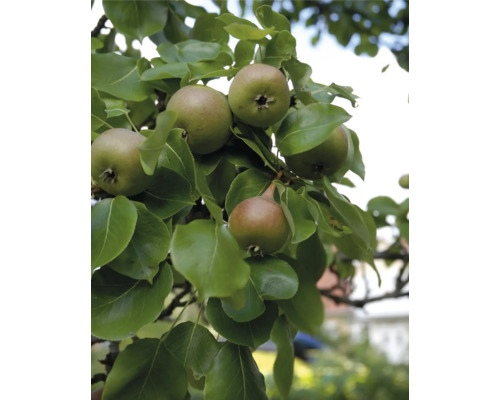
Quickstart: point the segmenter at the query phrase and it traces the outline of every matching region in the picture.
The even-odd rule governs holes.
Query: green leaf
[[[243,259],[242,254],[237,243],[228,230],[226,226],[220,225],[208,220],[195,220],[186,225],[177,225],[173,235],[171,253],[174,267],[192,283],[197,289],[199,294],[198,299],[205,299],[213,296],[222,297],[227,297],[245,286],[250,275],[250,267]]]
[[[175,123],[177,115],[174,111],[162,111],[156,118],[156,127],[153,135],[149,136],[139,147],[141,164],[146,174],[153,175],[157,165],[159,156],[165,145],[168,136]]]
[[[298,277],[294,269],[284,260],[270,256],[263,257],[250,257],[245,260],[251,267],[251,279],[261,297],[265,300],[288,299],[293,297],[296,293],[298,289],[299,283]]]
[[[330,202],[333,215],[337,220],[349,227],[352,231],[351,235],[346,235],[339,239],[336,243],[343,252],[341,248],[343,243],[348,244],[351,240],[356,247],[349,246],[349,254],[345,253],[350,257],[357,258],[369,262],[373,262],[373,255],[376,245],[376,227],[371,215],[361,209],[357,206],[351,203],[334,188],[328,181],[326,177],[323,177],[323,184],[326,194]]]
[[[94,54],[96,49],[97,50],[103,48],[104,46],[103,42],[97,38],[93,37],[91,39],[91,50],[92,54]]]
[[[349,169],[352,171],[362,179],[364,180],[365,176],[365,167],[360,150],[359,145],[359,139],[357,135],[354,131],[350,129],[346,129],[347,133],[350,134],[353,146],[353,153],[350,165],[349,164]]]
[[[242,201],[248,198],[261,195],[271,183],[272,179],[269,174],[253,169],[248,169],[237,175],[235,179],[232,182],[226,197],[225,207],[228,214],[231,214],[232,210]]]
[[[240,139],[258,155],[262,160],[264,165],[277,173],[276,165],[278,162],[277,158],[275,154],[271,152],[269,145],[263,141],[268,141],[271,139],[262,131],[258,132],[255,131],[247,125],[240,124],[235,127],[231,128],[235,136]]]
[[[303,269],[302,276],[313,282],[317,282],[323,274],[327,265],[326,254],[318,233],[315,233],[306,240],[298,244],[296,252],[296,257],[299,266]]]
[[[206,13],[199,16],[196,20],[192,30],[190,34],[191,39],[195,39],[206,42],[216,42],[222,44],[227,44],[229,40],[229,35],[224,29],[224,24],[216,18],[219,14],[211,13]]]
[[[281,31],[274,36],[267,44],[265,50],[265,56],[263,60],[263,63],[267,64],[280,68],[283,61],[290,60],[292,56],[296,56],[296,41],[292,34],[287,31]]]
[[[314,103],[289,114],[281,124],[276,136],[278,149],[285,156],[301,153],[311,149],[317,146],[327,139],[333,130],[343,123],[349,120],[351,116],[342,108],[330,104]]]
[[[106,380],[102,400],[145,400],[156,399],[175,400],[184,399],[187,393],[187,375],[183,366],[161,343],[159,339],[151,338],[145,338],[132,343],[120,352]]]
[[[316,224],[309,211],[307,201],[292,188],[279,183],[277,185],[280,196],[282,206],[284,205],[288,209],[292,223],[289,220],[289,225],[293,227],[293,234],[291,242],[294,243],[299,243],[312,235],[316,230]]]
[[[105,110],[106,106],[104,102],[101,99],[97,91],[92,88],[91,91],[91,130],[94,131],[103,125],[106,125],[106,121],[107,115]]]
[[[186,367],[191,368],[194,373],[195,378],[199,379],[207,374],[213,361],[220,349],[220,345],[207,328],[189,321],[176,325],[173,330],[165,336],[165,340],[163,342],[163,346],[179,360],[181,364]]]
[[[157,111],[156,107],[155,102],[152,98],[149,98],[144,101],[140,102],[135,102],[129,101],[127,104],[130,111],[129,116],[134,126],[135,126],[142,131],[145,124],[147,124],[149,119],[154,117],[154,115]]]
[[[279,256],[293,267],[298,276],[300,284],[296,293],[291,299],[276,301],[284,312],[288,320],[296,329],[313,335],[317,334],[324,320],[324,309],[320,294],[316,286],[315,280],[311,278],[307,269],[307,265],[302,265],[296,260],[284,255]]]
[[[286,71],[289,75],[293,86],[296,92],[302,91],[310,80],[310,77],[312,73],[312,68],[308,64],[298,61],[295,57],[291,57],[290,59],[283,62],[283,66]],[[267,55],[267,48],[266,53]]]
[[[144,38],[162,30],[167,20],[167,6],[165,2],[154,0],[128,0],[124,1],[114,0],[103,0],[102,5],[106,15],[110,20],[115,28],[121,33],[136,39],[142,42]]]
[[[207,183],[218,205],[219,204],[224,204],[225,199],[230,186],[234,179],[236,175],[236,170],[234,165],[223,159],[218,165],[214,171],[207,175]]]
[[[180,79],[184,77],[189,73],[189,69],[187,63],[182,62],[182,63],[163,64],[146,70],[141,74],[141,80],[146,81],[152,81],[168,79]]]
[[[143,326],[155,320],[163,309],[165,299],[172,289],[173,281],[172,273],[169,265],[164,263],[155,277],[152,285],[144,280],[136,280],[120,274],[107,267],[95,271],[91,284],[91,314],[92,334],[98,337],[110,340],[122,340],[132,336]]]
[[[334,242],[337,239],[345,232],[345,227],[343,226],[332,218],[329,207],[322,202],[314,198],[307,194],[307,192],[303,192],[301,195],[306,201],[308,205],[308,209],[317,225],[317,230],[321,233],[324,238],[325,236]]]
[[[211,369],[207,375],[204,393],[205,400],[233,400],[237,399],[246,400],[267,400],[264,377],[259,371],[258,367],[253,359],[251,351],[247,348],[230,343],[226,343],[222,348],[215,359]]]
[[[103,54],[91,54],[91,78],[92,86],[96,89],[108,93],[121,99],[133,101],[142,101],[149,97],[153,92],[153,88],[146,83],[141,81],[138,71],[137,60],[113,53],[107,53]]]
[[[144,203],[148,209],[163,219],[169,218],[187,206],[194,205],[192,188],[190,182],[176,171],[167,168],[161,167],[156,170],[152,183],[148,189],[139,196],[140,201]]]
[[[223,28],[232,36],[238,39],[243,40],[253,40],[258,41],[265,38],[266,36],[275,32],[274,28],[270,28],[262,30],[257,27],[254,27],[247,24],[239,23],[230,23]]]
[[[93,206],[91,210],[91,264],[92,272],[96,268],[104,265],[112,260],[120,254],[127,246],[133,235],[137,219],[137,210],[133,203],[124,196],[117,196],[113,198],[104,199]]]
[[[290,21],[284,16],[276,12],[268,5],[262,5],[255,10],[255,15],[258,21],[263,27],[268,28],[273,28],[277,31],[286,31],[291,32]]]
[[[264,302],[258,292],[252,279],[250,278],[245,287],[230,298],[221,298],[223,311],[236,322],[248,322],[260,316],[265,310]],[[244,299],[244,303],[242,307],[238,304],[234,304],[240,301],[239,298],[235,300],[233,299],[240,296]]]
[[[279,300],[278,303],[280,307],[284,312],[287,318],[296,329],[312,335],[316,335],[324,321],[324,309],[319,292],[314,283],[300,280],[302,281],[296,294],[292,299],[286,300]]]
[[[387,196],[379,196],[374,198],[373,198],[368,202],[367,206],[367,210],[371,213],[375,213],[379,216],[385,217],[389,215],[398,215],[400,210],[400,206],[391,198]]]
[[[282,398],[287,399],[292,385],[294,368],[294,355],[293,338],[290,331],[290,327],[284,315],[281,315],[275,322],[271,334],[271,339],[276,345],[277,349],[277,353],[273,368],[273,373],[274,381]]]
[[[117,272],[138,280],[145,279],[152,284],[153,278],[158,271],[160,262],[166,259],[170,245],[171,235],[165,223],[158,217],[146,209],[142,203],[134,202],[137,209],[138,217],[134,233],[126,249],[117,257],[109,263],[109,266]]]
[[[278,308],[274,302],[267,302],[265,312],[255,319],[247,322],[236,322],[225,313],[220,299],[213,297],[208,300],[207,305],[207,317],[210,323],[218,333],[231,342],[255,349],[269,339],[271,330],[274,322],[278,315]]]
[[[340,97],[350,101],[352,106],[352,107],[356,107],[356,104],[358,97],[357,95],[353,94],[353,90],[351,87],[347,86],[343,86],[333,83],[331,83],[327,88],[327,89],[334,97]]]
[[[189,82],[196,82],[203,79],[212,79],[216,78],[232,76],[236,74],[237,70],[230,68],[226,69],[226,66],[230,66],[233,62],[233,59],[226,53],[221,53],[217,59],[208,61],[199,61],[195,63],[189,63],[188,67],[190,74]]]
[[[203,172],[202,168],[199,164],[195,163],[195,169],[196,189],[201,195],[205,204],[209,210],[210,214],[217,224],[223,224],[222,208],[218,205],[216,200],[209,187],[206,175]]]
[[[183,137],[183,130],[178,128],[172,130],[169,134],[158,161],[158,165],[176,171],[190,182],[192,186],[195,186],[195,162],[186,140]]]
[[[107,118],[119,117],[120,116],[128,114],[131,111],[127,108],[127,104],[123,100],[117,99],[106,98],[104,99],[103,99],[106,105],[106,107],[105,111],[107,115]]]
[[[222,22],[226,25],[233,23],[239,23],[249,25],[247,26],[258,27],[254,23],[246,19],[238,17],[233,14],[229,12],[224,12],[226,13],[221,13],[221,15],[215,19],[222,21],[220,22]]]
[[[204,60],[213,60],[219,57],[222,51],[226,51],[228,46],[224,46],[218,43],[209,43],[199,40],[194,40],[190,39],[182,42],[177,43],[175,46],[177,50],[176,55],[178,60],[181,62],[193,63]]]
[[[235,62],[234,67],[239,68],[250,64],[253,59],[255,51],[255,43],[250,41],[239,40],[235,47],[234,54]]]

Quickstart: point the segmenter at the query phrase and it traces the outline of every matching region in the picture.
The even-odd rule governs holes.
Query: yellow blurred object
[[[273,367],[277,353],[268,351],[256,350],[253,354],[254,359],[263,375],[273,375]],[[313,376],[313,370],[308,364],[301,360],[295,357],[294,366],[294,375],[303,378]]]

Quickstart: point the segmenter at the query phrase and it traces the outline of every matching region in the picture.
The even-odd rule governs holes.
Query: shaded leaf
[[[313,335],[317,334],[324,320],[324,309],[320,294],[316,286],[315,280],[310,277],[307,269],[307,265],[302,265],[296,260],[284,255],[279,256],[284,260],[294,269],[298,276],[299,280],[299,286],[295,295],[290,299],[276,301],[284,312],[288,320],[296,329]]]
[[[127,246],[131,239],[135,229],[137,218],[137,210],[133,203],[124,196],[117,196],[113,198],[104,199],[93,206],[91,212],[91,265],[92,271],[96,268],[104,265],[112,260],[120,254]]]
[[[235,179],[232,182],[226,197],[225,207],[229,215],[232,211],[241,201],[242,201],[248,198],[261,195],[271,183],[272,179],[269,174],[253,169],[248,169],[237,175]]]
[[[182,365],[161,343],[159,339],[146,338],[135,341],[120,352],[106,380],[103,395],[103,400],[145,400],[156,399],[175,400],[184,399],[187,393],[187,378],[185,369]]]
[[[318,233],[315,233],[305,240],[298,244],[296,252],[296,258],[300,267],[303,271],[300,275],[306,279],[315,282],[319,280],[323,274],[327,264],[326,254]]]
[[[179,362],[186,367],[191,368],[194,373],[195,378],[199,378],[207,374],[213,361],[220,349],[220,345],[211,333],[204,327],[190,321],[186,321],[176,326],[167,335],[163,341],[163,346],[176,357]]]
[[[269,137],[267,137],[264,132],[260,134],[249,127],[249,126],[240,124],[235,127],[231,128],[235,136],[240,139],[258,155],[262,160],[264,165],[277,173],[276,165],[278,162],[277,158],[275,154],[271,152],[269,144],[266,144],[263,140],[269,141]]]
[[[351,253],[354,249],[349,245],[350,254],[346,254],[351,257],[357,258],[369,262],[373,262],[373,255],[376,245],[376,227],[372,217],[369,214],[350,202],[343,196],[327,181],[326,177],[323,177],[323,185],[327,196],[330,202],[333,216],[342,223],[348,226],[352,230],[351,234],[342,237],[336,242],[340,248],[344,242],[346,244],[352,241],[357,248],[356,254]]]
[[[265,312],[255,319],[247,322],[236,322],[225,313],[222,307],[221,300],[214,297],[208,300],[207,305],[207,317],[210,323],[218,333],[231,342],[255,349],[269,339],[271,330],[274,322],[278,315],[278,308],[274,302],[267,302]]]
[[[149,188],[138,197],[146,206],[151,211],[163,219],[169,218],[187,206],[194,205],[192,188],[189,181],[177,172],[168,168],[160,167],[155,173],[152,183]]]
[[[245,400],[267,400],[264,377],[260,372],[252,356],[251,351],[247,348],[230,343],[226,343],[222,348],[215,359],[211,369],[207,375],[204,393],[205,400],[232,400],[236,399]]]
[[[155,320],[163,309],[164,300],[171,291],[173,283],[172,273],[169,265],[164,263],[155,277],[152,285],[144,280],[136,280],[120,274],[107,267],[95,271],[91,284],[91,325],[92,334],[98,337],[110,340],[122,340],[132,336],[143,326]]]
[[[218,205],[216,200],[208,184],[207,178],[199,164],[195,164],[195,169],[196,189],[201,195],[205,204],[207,207],[213,219],[219,224],[223,224],[222,208]]]
[[[290,331],[290,327],[286,319],[285,315],[281,315],[275,322],[271,334],[271,339],[276,345],[277,349],[277,353],[273,368],[273,373],[274,381],[282,398],[286,399],[288,396],[292,385],[294,368],[294,353],[293,338]]]

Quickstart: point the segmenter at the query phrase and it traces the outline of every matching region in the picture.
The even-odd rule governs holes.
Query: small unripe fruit
[[[177,118],[175,126],[184,130],[184,134],[191,151],[196,154],[207,154],[215,152],[223,146],[228,140],[231,134],[232,114],[225,96],[220,92],[210,87],[201,85],[189,85],[180,89],[172,96],[167,105],[166,109],[177,113]]]
[[[409,189],[409,174],[404,174],[406,175],[402,175],[399,180],[399,184],[402,188],[407,189]]]
[[[289,156],[285,156],[285,160],[290,170],[300,177],[313,180],[319,179],[323,176],[328,176],[338,171],[346,159],[348,152],[348,141],[347,134],[343,126],[337,126],[326,140],[314,148],[307,151]]]
[[[280,205],[274,201],[273,196],[275,186],[273,182],[263,195],[246,199],[241,202],[234,208],[229,217],[229,230],[238,243],[241,248],[255,254],[271,254],[276,252],[281,249],[286,242],[289,236],[289,227],[286,218]]]
[[[285,116],[290,105],[290,93],[287,80],[281,71],[276,67],[269,65],[256,63],[245,66],[236,74],[230,86],[228,93],[228,97],[229,105],[234,115],[246,124],[258,127],[267,127],[281,120]]]
[[[93,142],[91,148],[91,174],[92,178],[99,187],[108,193],[115,195],[121,195],[130,196],[138,194],[147,189],[152,180],[152,176],[147,175],[144,171],[141,165],[139,147],[146,139],[143,135],[127,129],[118,128],[114,128],[101,133]]]

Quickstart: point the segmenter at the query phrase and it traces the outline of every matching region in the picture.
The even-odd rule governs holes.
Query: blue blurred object
[[[311,362],[311,359],[307,353],[308,350],[313,349],[320,349],[324,346],[322,342],[316,338],[308,334],[302,332],[298,332],[293,342],[294,348],[294,352],[295,356],[307,362]]]
[[[308,334],[302,332],[298,332],[294,340],[294,342],[303,346],[304,347],[312,349],[320,349],[323,347],[323,343],[319,340]]]

